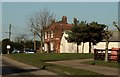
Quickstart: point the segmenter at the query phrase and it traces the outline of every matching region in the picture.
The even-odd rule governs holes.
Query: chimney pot
[[[68,17],[64,16],[62,18],[62,23],[67,24],[67,18]]]

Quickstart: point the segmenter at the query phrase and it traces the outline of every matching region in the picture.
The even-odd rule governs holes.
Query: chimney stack
[[[62,23],[67,24],[67,18],[68,17],[64,16],[62,18]]]

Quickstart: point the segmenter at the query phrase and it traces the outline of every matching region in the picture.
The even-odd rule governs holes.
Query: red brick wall
[[[48,28],[43,31],[46,32],[47,32],[52,30],[53,32],[53,38],[49,39],[50,40],[46,39],[43,41],[46,43],[53,42],[54,46],[53,45],[55,52],[55,53],[59,53],[60,51],[60,43],[63,33],[64,30],[70,30],[72,26],[71,24],[67,24],[67,17],[65,16],[62,17],[62,22],[55,22],[48,27]]]

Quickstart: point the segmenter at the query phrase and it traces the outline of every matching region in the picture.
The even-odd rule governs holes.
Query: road
[[[29,72],[29,70],[22,69],[11,64],[4,60],[2,60],[2,76],[6,76],[19,75],[19,77],[21,73]],[[22,76],[21,75],[21,77],[22,77]]]
[[[33,77],[34,74],[34,76],[47,75],[55,75],[57,74],[48,71],[39,69],[39,68],[28,65],[14,60],[8,58],[3,56],[2,59],[2,66],[1,64],[2,70],[2,77],[11,77],[15,76],[20,77],[26,77],[24,76],[29,77],[27,76],[31,77],[29,76]]]

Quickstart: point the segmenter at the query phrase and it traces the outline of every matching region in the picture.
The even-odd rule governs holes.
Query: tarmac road
[[[21,77],[30,75],[34,75],[30,72],[37,71],[37,69],[24,69],[20,67],[14,65],[10,63],[3,59],[2,62],[2,68],[1,66],[2,70],[2,77],[14,77],[12,76],[17,77]]]
[[[2,60],[2,76],[9,76],[9,75],[19,75],[20,76],[19,74],[24,72],[28,72],[27,70],[19,68],[9,63],[7,61],[4,60]],[[22,76],[21,77],[22,77]]]

